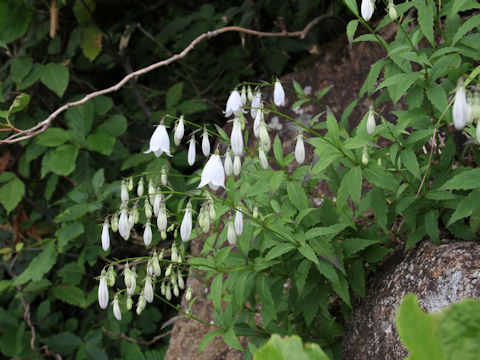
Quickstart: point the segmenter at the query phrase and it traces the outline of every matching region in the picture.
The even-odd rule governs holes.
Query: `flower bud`
[[[274,85],[274,102],[276,106],[285,106],[285,93],[283,88],[278,78],[277,79]]]
[[[301,133],[300,133],[297,138],[297,140],[295,150],[295,158],[297,162],[298,163],[302,165],[305,159],[305,150],[303,138],[303,134]]]
[[[156,191],[155,192],[155,187],[154,187],[152,179],[150,179],[148,185],[148,192],[150,201],[151,202],[149,203],[153,205],[155,197],[155,195],[154,195]]]
[[[121,201],[124,202],[128,202],[129,200],[129,196],[127,188],[127,183],[126,185],[125,180],[122,180],[121,187]]]
[[[181,238],[183,242],[189,241],[190,239],[191,234],[192,230],[192,211],[191,202],[189,201],[186,208],[184,217],[181,224],[180,231]]]
[[[158,215],[162,202],[163,199],[160,187],[157,187],[157,192],[154,196],[153,211],[155,216],[159,216]]]
[[[150,220],[153,214],[152,212],[152,208],[148,201],[145,199],[144,205],[144,209],[145,215],[148,221],[149,220]]]
[[[101,237],[102,245],[103,250],[106,251],[109,249],[110,245],[109,227],[109,224],[108,219],[105,219],[102,229],[102,233]]]
[[[149,276],[153,276],[153,269],[152,262],[152,258],[150,258],[149,260],[148,258],[146,269],[146,274]]]
[[[133,306],[133,301],[130,295],[127,296],[126,306],[127,310],[131,310]]]
[[[177,147],[180,143],[184,135],[184,117],[185,116],[181,115],[178,122],[175,127],[174,132],[174,142]]]
[[[150,276],[146,276],[145,279],[145,283],[144,292],[145,300],[150,303],[153,302],[154,293],[153,288],[152,278]]]
[[[476,134],[477,142],[480,143],[480,120],[477,120]]]
[[[241,161],[240,156],[235,155],[237,156],[234,157],[233,168],[233,173],[235,176],[239,176],[241,171]]]
[[[171,261],[176,262],[178,261],[178,255],[177,248],[175,244],[175,243],[172,244],[171,253]]]
[[[146,302],[145,297],[143,291],[142,291],[140,295],[138,300],[137,305],[136,311],[137,315],[140,315],[142,313],[146,306]]]
[[[114,298],[113,305],[113,313],[115,317],[118,321],[122,320],[122,316],[119,304],[118,295],[117,293]]]
[[[250,85],[248,85],[247,88],[247,97],[248,101],[252,102],[253,100],[253,93]]]
[[[165,203],[162,203],[157,218],[157,226],[159,231],[165,231],[167,227],[167,219],[166,212]]]
[[[474,105],[472,96],[470,92],[468,92],[467,95],[467,111],[466,124],[470,124],[473,123],[474,117]]]
[[[271,142],[267,129],[267,127],[264,121],[263,120],[260,124],[259,129],[259,134],[260,142],[264,149],[267,154],[270,150],[271,146]]]
[[[231,141],[231,146],[234,154],[238,156],[242,155],[243,149],[243,140],[241,127],[241,123],[240,119],[236,117],[234,120],[230,139]]]
[[[241,235],[243,230],[243,214],[240,210],[236,210],[234,226],[236,235]]]
[[[188,163],[191,167],[194,164],[196,155],[195,140],[195,138],[193,134],[191,138],[189,141],[188,159]]]
[[[161,275],[161,269],[158,258],[155,252],[152,258],[152,263],[153,275],[156,277],[160,277]]]
[[[167,186],[168,180],[166,171],[166,167],[164,166],[162,166],[161,173],[161,183],[163,186]]]
[[[161,293],[164,297],[166,293],[166,285],[164,280],[161,284]]]
[[[362,164],[366,166],[367,164],[368,166],[369,159],[366,145],[363,149],[362,154]]]
[[[467,121],[468,114],[467,113],[467,108],[466,91],[463,83],[463,79],[459,79],[455,95],[455,99],[453,105],[453,117],[454,125],[457,130],[461,130],[464,128]]]
[[[171,292],[171,286],[169,282],[166,286],[165,294],[165,298],[169,301],[170,301],[172,297]]]
[[[132,191],[133,189],[133,178],[131,177],[128,179],[128,183],[127,187],[128,191]]]
[[[143,177],[141,177],[138,184],[137,189],[137,196],[139,197],[143,196],[144,190],[144,181]]]
[[[233,170],[233,166],[229,150],[228,149],[225,155],[224,167],[226,176],[230,176],[231,175]]]
[[[137,224],[139,220],[139,215],[140,217],[139,212],[137,206],[137,204],[135,204],[132,209],[132,215],[134,224]]]
[[[264,120],[263,107],[263,103],[260,102],[257,109],[253,126],[254,136],[258,138],[260,135],[260,124],[265,121]]]
[[[255,204],[253,210],[252,217],[255,219],[259,218],[258,217],[258,207],[256,203]]]
[[[388,12],[389,16],[393,22],[394,21],[396,20],[398,15],[397,14],[396,8],[393,2],[393,1],[390,0],[389,4],[388,5]]]
[[[134,222],[133,211],[130,211],[128,217],[128,221],[129,231],[131,231],[132,230],[134,226]]]
[[[231,220],[228,222],[227,229],[227,239],[230,245],[234,246],[236,243],[236,235],[235,231],[234,226]]]
[[[202,136],[202,151],[205,157],[209,157],[210,153],[210,143],[208,137],[208,133],[205,125],[204,128]]]
[[[241,93],[241,100],[242,106],[246,104],[247,100],[247,91],[245,86],[242,86]]]
[[[170,263],[167,268],[165,272],[165,277],[169,277],[171,273],[173,268],[173,264],[171,263]]]
[[[210,220],[214,221],[216,217],[216,213],[214,205],[213,200],[212,200],[209,205],[209,216]],[[208,223],[211,221],[207,221]]]
[[[260,110],[258,108],[260,107],[261,99],[261,92],[258,90],[250,101],[251,101],[251,108],[250,112],[252,119],[256,119],[258,110]]]
[[[113,232],[117,232],[119,227],[119,223],[118,216],[116,213],[111,219],[111,228]]]
[[[367,133],[371,135],[374,134],[376,126],[376,124],[374,114],[373,105],[370,105],[367,121]],[[371,0],[367,0],[369,1]]]
[[[128,213],[126,209],[123,209],[120,214],[119,227],[119,232],[121,236],[124,240],[128,240],[130,236],[130,227],[128,217]]]
[[[192,297],[193,291],[193,289],[189,286],[186,291],[185,297],[186,301],[190,301]]]
[[[149,220],[147,220],[144,231],[143,238],[145,246],[149,246],[151,244],[152,240],[152,235],[151,224]]]
[[[374,5],[373,0],[362,0],[361,7],[361,14],[363,18],[365,21],[369,21],[371,18],[373,14],[374,10]]]
[[[107,273],[107,278],[108,286],[113,287],[115,284],[116,275],[114,270],[113,267],[114,266],[109,266]]]
[[[173,287],[173,293],[175,297],[178,297],[179,295],[179,289],[177,284],[174,284]]]
[[[261,167],[265,170],[267,170],[269,166],[268,161],[266,157],[265,153],[262,146],[259,146],[258,150],[259,152],[259,160]]]
[[[105,270],[102,270],[101,274],[99,278],[100,281],[98,291],[98,299],[101,309],[105,309],[108,305],[109,295],[107,284],[107,274]]]
[[[179,288],[183,290],[185,286],[185,283],[182,275],[180,271],[180,269],[177,274],[177,281]]]
[[[160,232],[162,240],[166,240],[167,236],[167,234],[166,230],[164,230]]]

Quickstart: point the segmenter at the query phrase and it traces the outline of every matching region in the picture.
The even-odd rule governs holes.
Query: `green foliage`
[[[411,355],[407,358],[412,360],[429,359],[477,359],[480,348],[477,340],[480,333],[480,301],[472,299],[466,299],[448,306],[438,313],[428,314],[424,313],[419,306],[418,301],[415,295],[411,294],[405,297],[397,312],[396,322],[401,340]]]
[[[285,360],[289,359],[310,360],[329,360],[328,356],[324,353],[318,345],[311,343],[303,344],[301,338],[297,336],[290,336],[283,338],[276,334],[273,334],[267,343],[256,351],[254,355],[254,360]]]

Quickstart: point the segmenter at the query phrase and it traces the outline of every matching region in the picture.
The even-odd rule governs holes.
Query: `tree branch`
[[[142,68],[127,75],[116,84],[110,87],[97,91],[88,94],[78,101],[70,102],[62,106],[49,115],[46,119],[42,121],[30,128],[11,135],[5,139],[0,140],[0,144],[10,144],[19,142],[33,137],[45,131],[50,125],[53,120],[69,108],[81,105],[96,97],[118,91],[121,88],[129,81],[154,70],[161,67],[166,66],[185,57],[200,42],[206,39],[210,39],[226,32],[236,32],[243,33],[259,37],[298,37],[302,40],[307,35],[311,28],[322,20],[332,16],[328,14],[324,14],[314,19],[306,25],[304,29],[300,31],[289,32],[285,30],[278,32],[263,32],[249,29],[237,26],[230,26],[207,32],[200,35],[196,38],[181,52],[170,57],[170,58],[157,62],[146,67]]]

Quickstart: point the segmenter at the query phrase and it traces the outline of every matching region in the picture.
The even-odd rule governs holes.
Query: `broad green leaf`
[[[432,46],[434,45],[434,27],[433,29],[434,21],[434,14],[432,6],[428,1],[426,3],[422,1],[416,1],[415,4],[417,8],[418,12],[418,21],[421,29],[423,33]]]
[[[239,350],[243,350],[243,348],[238,339],[233,329],[234,328],[230,328],[222,337],[224,341],[229,347]]]
[[[17,84],[21,83],[26,76],[27,76],[31,69],[33,65],[33,61],[31,57],[20,57],[16,56],[12,61],[10,67],[10,76],[13,81]]]
[[[480,208],[480,191],[476,190],[471,192],[468,196],[464,197],[460,202],[448,222],[447,226],[449,226],[460,219],[470,216],[474,210]]]
[[[286,253],[287,253],[296,248],[293,244],[289,243],[280,243],[271,248],[265,256],[265,260],[268,261],[276,258]]]
[[[439,85],[434,83],[430,85],[427,89],[426,93],[428,98],[435,108],[441,112],[443,112],[446,108],[448,104],[447,99],[447,95],[445,91],[442,86]]]
[[[343,157],[342,153],[337,149],[335,147],[328,144],[324,144],[317,147],[315,151],[319,153],[319,157],[317,163],[313,166],[312,171],[313,174],[318,174],[325,170],[334,161],[342,157]]]
[[[339,147],[340,145],[339,133],[339,129],[337,121],[331,110],[332,109],[327,108],[327,127],[328,131],[327,136],[328,137],[332,140],[334,146]]]
[[[18,112],[24,109],[28,104],[30,100],[30,96],[29,95],[25,93],[21,93],[20,95],[16,96],[8,111],[11,114]]]
[[[387,231],[386,227],[388,215],[388,209],[385,195],[384,191],[380,187],[374,186],[372,190],[372,196],[371,205],[375,216],[378,220],[379,224],[386,233]]]
[[[0,187],[0,202],[6,210],[8,214],[16,207],[23,197],[25,193],[25,186],[23,182],[19,178],[15,176],[9,181],[5,184]]]
[[[416,157],[412,149],[411,148],[407,148],[400,153],[400,158],[402,162],[410,173],[412,173],[416,178],[420,180],[421,177],[420,172],[419,165]]]
[[[75,286],[67,285],[59,285],[52,288],[52,294],[58,299],[71,305],[77,306],[82,308],[86,308],[86,301],[84,293],[81,289]]]
[[[308,240],[312,239],[316,237],[323,236],[335,235],[337,234],[348,226],[347,224],[336,224],[326,227],[317,227],[309,229],[305,234],[306,240]]]
[[[214,279],[211,284],[210,289],[211,298],[215,309],[220,310],[221,310],[220,303],[222,295],[222,287],[223,283],[222,278],[223,277],[222,273],[219,273]]]
[[[310,201],[308,199],[302,187],[297,183],[293,182],[289,182],[287,186],[287,191],[289,199],[296,208],[300,211],[301,211],[307,208],[311,207]]]
[[[84,228],[83,224],[79,222],[73,223],[62,223],[61,228],[57,230],[55,234],[58,240],[58,251],[62,253],[69,241],[74,239],[80,235],[84,233]]]
[[[344,178],[350,195],[353,201],[358,204],[361,195],[362,185],[362,172],[361,167],[357,166],[350,169],[347,173]]]
[[[369,162],[369,166],[363,170],[363,174],[367,180],[374,185],[384,189],[396,192],[398,186],[398,182],[394,176],[389,172],[377,165],[370,163]]]
[[[355,149],[362,148],[367,145],[369,144],[370,140],[362,138],[354,137],[355,138],[350,138],[346,139],[342,145],[342,148],[347,149]]]
[[[68,69],[64,66],[60,64],[52,63],[48,63],[43,67],[40,75],[40,79],[43,84],[49,89],[56,93],[61,98],[67,88],[69,81],[69,74]]]
[[[42,252],[33,259],[22,273],[12,281],[12,286],[21,285],[31,280],[36,281],[42,279],[43,275],[47,273],[54,265],[56,261],[57,252],[54,244],[55,243],[51,242],[45,246]]]
[[[298,335],[289,336],[282,338],[277,334],[273,334],[268,342],[256,351],[253,358],[255,360],[328,360],[328,357],[317,344],[303,344],[301,339]]]
[[[82,345],[82,341],[79,337],[72,333],[68,332],[60,332],[62,333],[55,334],[45,339],[44,338],[44,342],[54,351],[66,353],[70,353],[74,350]]]
[[[474,169],[468,169],[459,174],[455,176],[440,187],[439,190],[468,190],[473,189],[480,188],[480,168]]]
[[[284,163],[284,157],[283,153],[282,146],[280,139],[278,135],[276,135],[274,140],[273,147],[274,155],[277,162],[282,166]]]
[[[396,324],[400,338],[410,354],[409,360],[429,360],[433,359],[440,360],[446,360],[444,353],[439,330],[434,318],[421,310],[415,295],[411,294],[405,297],[398,309],[396,317]]]
[[[94,116],[94,112],[95,108],[92,102],[88,102],[82,105],[73,107],[68,109],[65,113],[65,117],[68,127],[74,131],[78,136],[82,137],[86,137],[90,131],[93,123]]]
[[[177,104],[178,104],[181,98],[182,98],[183,88],[184,85],[183,82],[179,82],[168,89],[166,96],[166,107],[167,111]]]
[[[378,240],[374,240],[357,238],[348,238],[341,242],[345,255],[346,256],[351,256],[368,247],[377,243],[378,243]]]
[[[110,155],[114,149],[115,143],[115,137],[111,135],[103,129],[99,129],[98,131],[92,134],[87,137],[87,146],[89,150],[98,152],[104,155]]]
[[[358,26],[359,21],[355,19],[353,20],[351,20],[347,25],[346,31],[348,40],[350,45],[352,44],[356,30]]]
[[[0,44],[2,43],[5,45],[23,36],[27,31],[32,18],[32,12],[28,8],[26,3],[22,1],[12,0],[4,0],[0,2]]]
[[[84,55],[91,61],[92,61],[98,56],[102,49],[102,39],[103,35],[101,31],[95,26],[88,26],[83,28],[80,46],[82,49]]]
[[[70,140],[70,136],[69,136],[68,132],[63,129],[59,128],[49,128],[44,132],[35,137],[34,141],[38,144],[43,146],[52,147],[56,147],[65,143]]]
[[[215,338],[223,333],[223,331],[219,330],[214,330],[216,331],[211,331],[205,334],[201,340],[198,347],[198,353],[202,352],[207,346],[210,342],[214,340]]]
[[[264,326],[268,326],[272,320],[277,319],[277,315],[269,283],[266,274],[260,273],[259,276],[261,278],[256,277],[256,291],[258,295],[259,299],[262,304],[262,308],[261,313]]]
[[[416,80],[421,78],[422,74],[418,72],[413,72],[411,73],[401,73],[393,75],[387,78],[377,87],[377,91],[385,87],[387,87],[391,95],[393,102],[397,103],[402,95],[406,93]]]
[[[118,136],[123,134],[126,130],[128,125],[127,124],[127,120],[124,116],[119,114],[115,114],[110,117],[99,126],[98,129],[99,131],[103,131],[108,133],[113,136]]]
[[[461,25],[458,29],[455,35],[452,40],[452,46],[456,44],[464,35],[476,27],[480,27],[480,14],[478,14],[470,18]]]
[[[78,153],[78,149],[76,146],[69,144],[65,144],[53,150],[51,150],[47,165],[48,170],[53,172],[59,175],[68,175],[73,172],[76,166],[76,160]]]
[[[300,246],[298,249],[299,252],[306,258],[317,265],[319,264],[319,261],[317,256],[311,247],[308,244],[304,246]]]
[[[363,298],[366,296],[365,289],[365,273],[364,266],[362,260],[356,259],[351,265],[348,270],[348,276],[350,285],[355,292]]]
[[[357,1],[355,0],[343,0],[345,4],[350,10],[354,15],[359,16],[358,8],[357,5]]]
[[[113,105],[113,101],[111,97],[105,96],[99,96],[93,99],[92,99],[95,109],[95,113],[99,115],[104,115],[106,114],[112,109]]]
[[[369,95],[373,92],[373,91],[378,78],[381,72],[387,61],[384,57],[374,63],[371,67],[366,79],[360,90],[359,95],[359,96],[363,96],[367,91]]]
[[[430,209],[425,215],[425,228],[426,232],[433,242],[439,244],[439,232],[438,221],[439,213],[438,209]]]
[[[95,0],[75,0],[75,2],[73,6],[73,11],[78,23],[82,24],[86,22],[91,19],[91,17],[94,12],[96,5]]]

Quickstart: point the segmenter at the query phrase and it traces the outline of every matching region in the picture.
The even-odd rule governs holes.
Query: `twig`
[[[134,339],[122,333],[117,334],[110,331],[102,327],[102,331],[106,334],[107,334],[113,337],[117,337],[123,340],[138,344],[149,346],[155,343],[161,339],[171,334],[172,330],[166,332],[162,334],[156,336],[150,340],[146,341],[147,340],[140,340]]]
[[[154,70],[161,67],[166,66],[185,57],[200,42],[206,39],[210,39],[226,32],[238,32],[260,37],[298,37],[302,40],[307,35],[311,28],[322,20],[332,16],[328,14],[324,14],[314,19],[300,31],[289,32],[285,31],[277,32],[264,32],[245,28],[237,26],[230,26],[221,28],[213,31],[209,31],[200,35],[196,38],[181,52],[170,57],[170,58],[157,62],[146,67],[142,68],[127,75],[116,84],[110,87],[97,91],[88,94],[78,101],[70,102],[60,107],[52,113],[44,120],[32,127],[10,136],[0,141],[0,144],[10,144],[19,142],[33,137],[45,131],[54,119],[69,108],[81,105],[94,98],[103,95],[118,91],[129,81]]]

